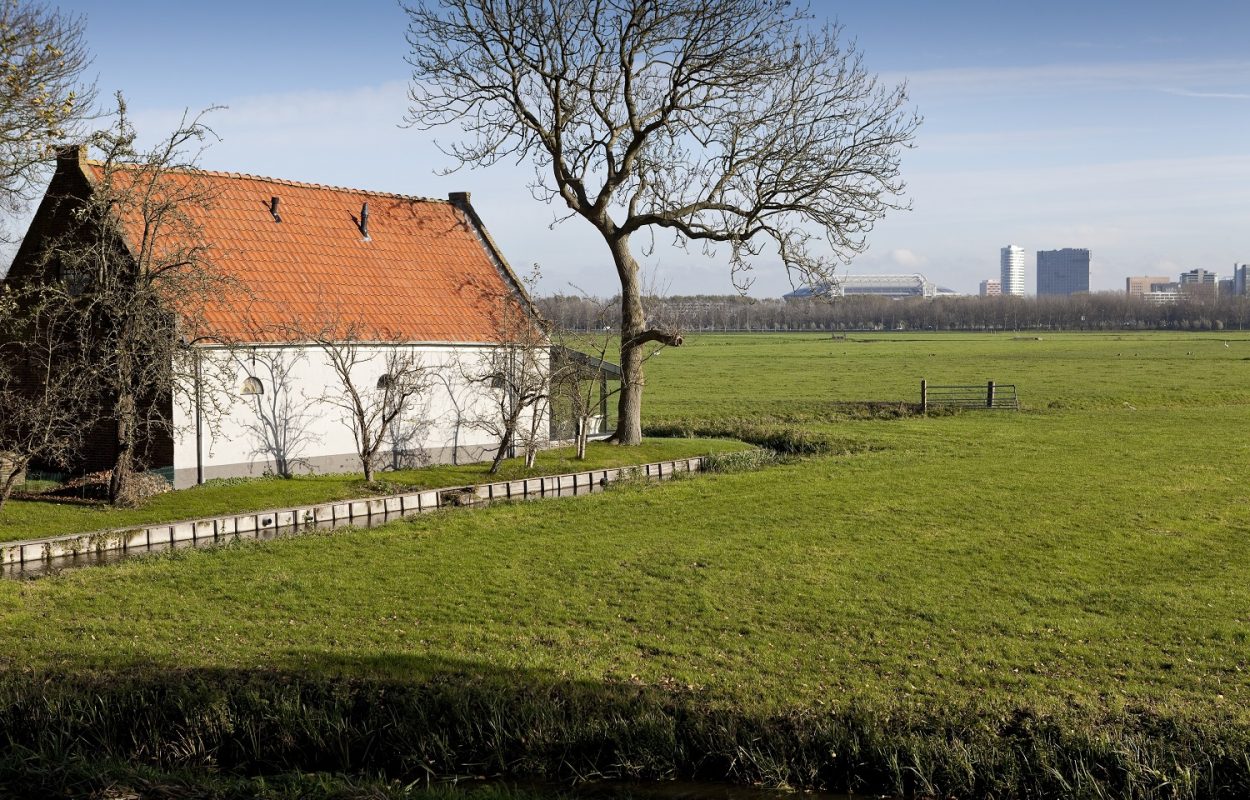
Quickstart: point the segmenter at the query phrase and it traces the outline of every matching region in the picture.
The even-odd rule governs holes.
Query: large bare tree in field
[[[863,66],[855,47],[841,42],[839,27],[815,24],[806,10],[781,0],[428,0],[408,8],[411,75],[409,122],[422,129],[457,123],[465,137],[443,148],[457,166],[490,165],[502,159],[532,159],[538,176],[533,193],[543,201],[560,200],[602,235],[621,284],[620,354],[623,377],[616,442],[631,445],[640,442],[644,347],[651,342],[680,343],[670,331],[648,324],[632,240],[636,233],[649,245],[657,233],[710,250],[724,244],[735,284],[745,290],[755,256],[775,251],[795,284],[830,280],[836,264],[863,250],[867,232],[887,211],[900,207],[900,152],[910,143],[920,120],[906,109],[905,87],[881,86]]]

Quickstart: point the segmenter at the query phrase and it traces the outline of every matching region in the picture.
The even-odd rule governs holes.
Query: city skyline
[[[921,272],[935,282],[969,294],[996,271],[992,254],[1003,242],[1077,244],[1099,253],[1090,276],[1091,291],[1120,289],[1127,274],[1165,274],[1250,260],[1250,240],[1242,233],[1250,196],[1250,146],[1236,120],[1250,110],[1250,62],[1239,33],[1250,27],[1250,7],[1211,1],[1181,8],[1161,3],[1051,4],[1044,9],[1008,8],[983,2],[958,2],[938,7],[895,1],[854,8],[817,2],[811,8],[819,18],[838,16],[846,40],[857,40],[867,66],[888,83],[907,82],[913,105],[926,119],[902,166],[912,210],[887,216],[868,236],[868,250],[840,272],[857,275]],[[250,4],[226,0],[210,9],[137,0],[104,8],[94,0],[65,0],[56,6],[87,17],[87,39],[101,96],[123,89],[138,127],[151,140],[173,127],[184,111],[224,104],[209,120],[222,139],[203,154],[205,168],[432,197],[467,190],[512,264],[524,272],[535,262],[544,268],[540,291],[613,294],[616,278],[602,244],[578,219],[552,225],[564,210],[532,200],[533,166],[509,164],[448,175],[438,174],[451,163],[434,145],[455,140],[453,129],[425,133],[401,127],[407,106],[406,16],[392,3],[362,4],[344,25],[340,7],[323,2]],[[725,251],[713,259],[675,249],[659,235],[653,252],[641,261],[672,294],[732,293]],[[752,295],[778,297],[791,289],[773,254],[758,258]]]
[[[1066,295],[1089,292],[1090,250],[1082,248],[1064,248],[1056,250],[1037,251],[1035,264],[1036,292],[1037,296],[1056,295]]]

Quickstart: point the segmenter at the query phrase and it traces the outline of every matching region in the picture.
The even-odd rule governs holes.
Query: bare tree
[[[630,237],[660,231],[704,248],[727,244],[735,283],[745,288],[752,259],[769,246],[776,249],[793,282],[817,283],[831,278],[835,264],[863,250],[867,232],[887,211],[898,208],[900,150],[910,144],[920,120],[905,110],[905,87],[883,87],[866,71],[854,46],[841,43],[837,26],[816,27],[805,10],[783,0],[433,0],[409,8],[410,123],[424,129],[458,122],[466,140],[444,148],[457,165],[490,165],[504,158],[532,158],[536,167],[535,196],[548,202],[557,198],[601,233],[621,283],[620,359],[624,375],[615,440],[626,445],[640,442],[644,345],[656,341],[678,344],[671,332],[649,324]]]
[[[552,392],[563,414],[567,403],[567,412],[572,422],[577,458],[584,461],[590,434],[598,432],[606,403],[620,392],[617,371],[607,358],[617,343],[617,337],[610,323],[614,305],[611,300],[601,301],[580,291],[585,318],[582,330],[574,330],[557,320],[553,326],[553,351],[551,371]],[[609,390],[610,378],[614,386]]]
[[[338,381],[321,399],[344,412],[344,423],[352,432],[366,482],[373,482],[378,457],[384,444],[390,443],[393,450],[401,445],[394,435],[413,412],[414,400],[429,388],[429,377],[419,355],[398,342],[378,341],[379,336],[366,336],[364,327],[358,323],[342,321],[341,317],[315,330],[304,327],[293,328],[294,337],[315,344],[324,354]]]
[[[620,338],[612,326],[614,299],[602,301],[573,285],[582,303],[584,318],[579,330],[571,329],[556,318],[549,321],[553,338],[552,393],[561,405],[566,403],[574,425],[573,433],[578,459],[585,460],[589,436],[600,431],[608,400],[619,395],[623,387],[620,368],[609,361],[609,356]],[[661,285],[659,276],[654,271],[645,271],[642,278],[642,297],[652,312],[653,324],[667,331],[680,344],[683,330],[689,325],[679,313],[681,306],[668,301],[668,285]],[[641,363],[645,363],[660,353],[668,344],[665,340],[647,342],[642,349]],[[540,300],[538,306],[546,305]]]
[[[89,112],[93,89],[80,83],[80,77],[90,60],[83,42],[84,21],[35,2],[0,0],[0,207],[10,211],[23,208],[42,183],[43,167],[53,158],[56,146],[75,134]]]
[[[214,268],[211,251],[203,236],[200,220],[211,207],[215,197],[193,170],[202,143],[212,134],[199,117],[185,117],[177,129],[151,150],[140,151],[121,96],[114,126],[93,136],[92,144],[102,155],[100,161],[84,162],[91,188],[86,198],[77,198],[67,228],[49,240],[37,256],[45,290],[60,293],[61,302],[77,314],[76,347],[88,366],[97,396],[97,417],[109,425],[117,441],[108,496],[113,504],[127,499],[132,475],[144,466],[152,442],[174,435],[171,403],[191,401],[183,396],[194,383],[195,350],[184,343],[213,337],[204,311],[234,290],[235,284]]]
[[[482,299],[489,310],[493,333],[491,346],[466,358],[462,353],[458,358],[464,380],[488,387],[489,402],[475,405],[479,412],[469,417],[469,426],[487,433],[499,442],[488,473],[495,474],[504,460],[519,446],[524,451],[526,467],[532,467],[538,450],[549,438],[546,434],[551,394],[550,355],[551,342],[542,321],[537,318],[528,303],[523,303],[513,292],[491,288],[481,290]],[[532,288],[537,283],[539,272],[537,265],[523,283]]]
[[[65,328],[75,324],[75,319],[54,295],[45,294],[40,286],[16,290],[6,286],[0,289],[0,407],[0,485],[0,510],[12,493],[16,480],[34,461],[55,466],[68,466],[82,438],[91,385],[78,355],[66,342],[72,341]]]
[[[611,374],[606,357],[615,339],[599,334],[577,336],[573,339],[559,338],[560,343],[553,351],[551,372],[553,398],[562,405],[567,403],[568,413],[573,425],[573,436],[578,460],[585,460],[590,435],[599,431],[604,403],[619,393],[619,383],[609,390],[608,381]]]

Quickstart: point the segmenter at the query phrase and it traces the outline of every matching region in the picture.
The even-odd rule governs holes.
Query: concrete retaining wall
[[[66,556],[147,548],[187,541],[192,542],[281,529],[315,529],[318,525],[363,522],[372,517],[432,511],[439,508],[464,506],[488,502],[577,493],[631,477],[659,480],[681,473],[702,471],[703,457],[695,457],[612,469],[598,470],[491,483],[430,489],[395,495],[360,499],[126,528],[0,543],[0,565],[28,565]]]

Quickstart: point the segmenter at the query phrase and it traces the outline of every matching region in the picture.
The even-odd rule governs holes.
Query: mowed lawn
[[[449,671],[676,687],[743,708],[966,707],[1107,712],[1144,707],[1177,716],[1250,722],[1250,489],[1250,334],[1202,335],[1043,335],[1041,342],[996,336],[698,336],[651,361],[645,412],[649,419],[770,418],[811,426],[872,446],[852,455],[826,456],[755,472],[712,475],[578,498],[438,514],[379,528],[149,558],[32,581],[0,583],[0,669],[114,672],[209,667],[262,668],[413,679]],[[1026,411],[897,419],[843,420],[837,401],[913,400],[921,376],[935,383],[1016,383]]]
[[[441,488],[602,469],[747,449],[741,442],[715,439],[683,440],[649,438],[638,447],[626,450],[597,442],[589,443],[585,459],[577,459],[574,448],[569,447],[540,451],[532,468],[526,468],[522,457],[502,461],[498,474],[488,475],[489,462],[378,472],[375,484],[366,483],[362,474],[297,475],[287,479],[272,476],[252,479],[211,480],[192,489],[155,495],[134,508],[79,504],[38,499],[11,499],[0,512],[0,542],[118,528],[127,526],[176,521],[362,498],[429,488]]]

